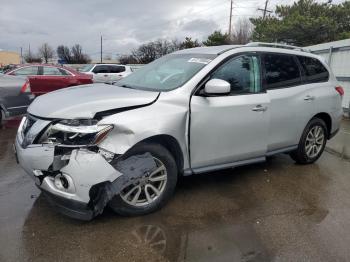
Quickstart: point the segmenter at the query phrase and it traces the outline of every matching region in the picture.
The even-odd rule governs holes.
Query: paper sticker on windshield
[[[212,61],[211,59],[199,58],[192,58],[187,61],[189,62],[196,63],[207,64],[211,62]]]

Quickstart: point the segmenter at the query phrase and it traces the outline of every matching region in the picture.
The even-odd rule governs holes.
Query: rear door
[[[94,82],[98,82],[102,83],[109,82],[110,80],[110,69],[108,65],[96,65],[92,71],[94,73],[93,78]]]
[[[115,81],[119,80],[125,76],[126,76],[126,70],[125,66],[119,65],[110,65],[110,81]]]
[[[218,68],[210,75],[210,79],[221,79],[231,83],[231,91],[229,95],[207,96],[202,90],[191,98],[190,146],[191,166],[196,172],[206,171],[207,167],[219,166],[223,167],[233,162],[242,161],[248,161],[264,157],[267,149],[267,142],[270,116],[269,109],[269,97],[261,88],[260,68],[259,57],[253,54],[245,54],[231,58]]]
[[[312,98],[309,99],[309,94],[310,86],[303,84],[302,74],[302,70],[296,56],[291,54],[271,53],[266,53],[262,55],[262,62],[264,69],[264,79],[263,84],[270,100],[270,107],[271,121],[268,139],[268,151],[283,150],[297,145],[299,141],[301,133],[305,127],[307,122],[310,120],[314,111],[314,107]]]
[[[33,94],[38,95],[44,94],[55,90],[67,87],[69,82],[67,78],[67,76],[64,72],[66,71],[60,70],[60,69],[56,67],[46,66],[42,66],[40,69],[40,75],[36,76],[31,76],[30,78],[29,76],[31,89]]]

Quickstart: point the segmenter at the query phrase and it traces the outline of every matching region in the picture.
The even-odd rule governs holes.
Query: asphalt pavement
[[[65,217],[55,212],[40,193],[32,181],[16,163],[11,150],[18,120],[8,121],[0,131],[0,261],[181,261],[350,261],[350,162],[326,151],[316,164],[304,166],[297,165],[286,155],[275,156],[264,163],[202,175],[191,176],[181,180],[173,198],[161,211],[145,216],[128,218],[115,215],[108,209],[100,216],[90,222],[80,222]]]

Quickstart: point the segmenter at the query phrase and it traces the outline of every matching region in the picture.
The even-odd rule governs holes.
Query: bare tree
[[[33,52],[28,52],[26,53],[25,53],[23,57],[24,57],[24,60],[28,63],[41,63],[42,61],[41,57],[39,55],[35,54],[31,53]]]
[[[235,44],[245,44],[249,42],[252,36],[253,28],[252,24],[251,23],[248,19],[240,19],[237,24],[236,27],[236,29],[233,35],[232,39],[232,43]]]
[[[53,58],[54,54],[54,50],[53,49],[48,43],[45,43],[39,48],[38,53],[44,60],[46,64],[47,62],[48,64],[48,60],[52,58]]]
[[[75,44],[70,50],[69,47],[62,45],[58,46],[57,49],[57,54],[59,58],[67,63],[72,64],[83,64],[88,63],[92,60],[90,58],[87,54],[83,54],[81,45],[77,44]]]
[[[137,64],[140,62],[132,55],[123,55],[118,58],[120,63],[125,65],[128,64]]]
[[[57,54],[60,60],[65,61],[67,63],[71,63],[72,59],[72,57],[69,47],[63,45],[59,45],[57,48]]]

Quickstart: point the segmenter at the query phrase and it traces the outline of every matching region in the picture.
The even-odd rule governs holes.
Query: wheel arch
[[[156,135],[151,137],[145,138],[147,139],[142,140],[133,146],[137,146],[140,143],[155,143],[159,144],[163,146],[171,153],[175,160],[178,170],[179,174],[182,174],[184,169],[184,156],[181,148],[179,143],[176,138],[170,135],[162,134],[160,135]]]
[[[313,116],[312,118],[318,118],[324,121],[326,125],[327,129],[327,138],[329,139],[331,135],[332,129],[332,120],[331,116],[328,113],[322,112],[320,113],[319,113]]]

